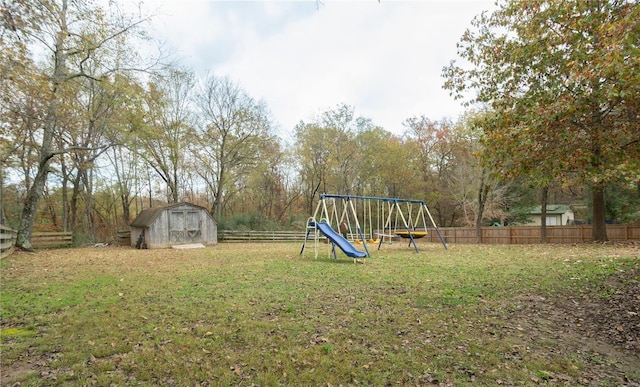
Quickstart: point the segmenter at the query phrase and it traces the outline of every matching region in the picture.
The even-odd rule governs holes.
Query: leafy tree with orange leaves
[[[499,2],[497,11],[477,16],[472,23],[474,30],[467,30],[458,44],[458,55],[472,65],[470,69],[453,62],[442,70],[446,88],[460,98],[470,92],[477,92],[467,103],[478,103],[488,112],[477,122],[483,128],[484,162],[495,165],[500,175],[506,178],[527,175],[541,187],[555,179],[578,179],[592,188],[593,241],[607,241],[605,222],[605,189],[609,183],[621,181],[636,185],[640,180],[640,24],[640,2],[624,0],[506,0]]]

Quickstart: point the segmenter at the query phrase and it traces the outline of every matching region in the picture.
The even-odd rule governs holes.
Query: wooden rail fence
[[[13,252],[15,248],[15,244],[17,233],[17,231],[10,228],[6,226],[0,224],[0,259],[9,255]]]
[[[32,232],[31,244],[35,248],[60,247],[68,247],[73,245],[73,232]],[[5,257],[12,253],[15,249],[15,246],[17,231],[3,225],[0,225],[0,258]]]
[[[271,242],[294,241],[304,241],[305,237],[305,231],[260,231],[250,230],[246,231],[232,230],[223,230],[219,236],[219,242],[247,242],[251,241],[260,242]]]
[[[73,232],[33,232],[32,234],[31,243],[34,248],[61,247],[68,247],[73,245]]]

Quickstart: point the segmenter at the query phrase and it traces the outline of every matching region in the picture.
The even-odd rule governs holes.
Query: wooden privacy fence
[[[10,228],[6,226],[0,224],[0,259],[9,255],[13,252],[15,248],[15,244],[17,233],[17,231]]]
[[[507,227],[482,227],[482,244],[535,244],[540,243],[540,236],[541,230],[539,226],[511,226]],[[222,230],[219,236],[219,242],[265,242],[288,241],[304,241],[305,231],[254,231]],[[592,242],[592,228],[589,224],[579,226],[547,226],[547,243],[554,244],[566,244]],[[477,242],[475,227],[444,227],[438,229],[447,244],[473,244]],[[607,225],[607,234],[610,241],[635,241],[640,242],[640,225]],[[441,243],[435,230],[430,229],[427,236],[419,240],[428,242]]]
[[[541,228],[537,226],[510,226],[506,227],[482,227],[482,244],[535,244],[540,243]],[[547,243],[556,244],[567,244],[587,242],[592,242],[592,225],[582,225],[580,226],[547,226]],[[477,243],[475,227],[444,227],[439,230],[446,243]],[[607,225],[607,236],[610,241],[640,241],[640,225]],[[427,237],[430,242],[439,242],[438,235],[431,229]]]

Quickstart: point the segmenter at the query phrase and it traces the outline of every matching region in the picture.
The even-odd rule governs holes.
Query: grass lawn
[[[418,254],[401,242],[383,246],[361,265],[342,255],[335,262],[323,244],[317,261],[310,246],[299,256],[300,243],[226,244],[194,250],[139,250],[115,247],[42,250],[35,253],[18,252],[0,261],[1,277],[1,385],[201,385],[468,385],[533,385],[537,384],[636,385],[640,382],[640,250],[638,245],[552,245],[504,246],[452,245],[445,251],[441,245],[423,243]]]

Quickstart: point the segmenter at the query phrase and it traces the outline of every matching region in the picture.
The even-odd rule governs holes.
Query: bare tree
[[[210,75],[199,88],[196,101],[202,121],[198,127],[197,133],[198,141],[191,151],[198,163],[197,172],[204,181],[212,195],[212,206],[218,219],[222,219],[225,202],[238,192],[239,186],[235,184],[256,165],[262,148],[272,140],[271,125],[265,105],[256,101],[229,79]]]
[[[191,103],[195,80],[193,73],[182,69],[170,69],[166,74],[156,75],[151,82],[145,99],[146,111],[146,117],[143,129],[138,132],[138,139],[141,146],[139,154],[164,182],[167,188],[167,202],[178,202],[180,197],[180,181],[185,169],[186,148],[193,140],[193,117]]]

